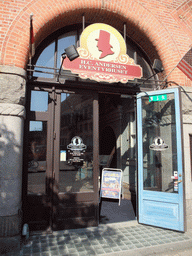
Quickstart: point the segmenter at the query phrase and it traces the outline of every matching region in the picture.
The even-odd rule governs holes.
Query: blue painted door
[[[183,161],[181,125],[180,100],[180,92],[178,88],[148,92],[144,92],[137,95],[137,128],[138,162],[138,204],[139,223],[141,223],[174,230],[184,231],[184,217],[183,194]]]

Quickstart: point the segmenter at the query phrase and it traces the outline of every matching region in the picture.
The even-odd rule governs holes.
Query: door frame
[[[28,145],[29,139],[28,135],[29,131],[29,125],[30,121],[47,121],[47,134],[46,147],[47,145],[46,153],[46,163],[47,161],[46,177],[51,177],[52,174],[50,157],[49,153],[51,153],[47,149],[52,147],[50,138],[51,132],[51,128],[49,124],[52,117],[51,112],[53,107],[50,103],[52,100],[53,88],[46,85],[43,88],[35,85],[33,85],[27,90],[27,94],[26,107],[27,116],[25,124],[24,141],[24,146],[26,149],[24,152],[24,162],[23,166],[25,171],[23,173],[23,183],[24,185],[22,189],[23,194],[22,199],[23,197],[23,211],[24,213],[23,218],[25,224],[25,222],[29,223],[29,228],[33,230],[38,230],[36,229],[45,230],[50,230],[51,217],[50,210],[51,206],[51,202],[47,196],[51,190],[48,191],[47,186],[47,180],[45,183],[45,194],[41,195],[37,195],[32,199],[33,203],[37,202],[42,201],[46,209],[46,213],[47,217],[45,222],[41,222],[40,220],[32,221],[28,218],[29,213],[28,196],[31,197],[31,195],[28,195]],[[30,111],[31,97],[31,91],[43,91],[48,93],[48,108],[46,112]]]
[[[51,102],[49,111],[50,115],[47,113],[42,113],[36,112],[31,115],[32,118],[36,117],[41,119],[41,116],[44,115],[47,121],[51,122],[53,119],[55,111],[55,107],[58,112],[59,104],[55,104],[57,99],[62,92],[67,92],[74,91],[94,94],[98,95],[101,93],[108,94],[129,95],[134,96],[139,89],[130,87],[116,85],[114,93],[114,87],[103,84],[82,83],[81,81],[77,82],[78,81],[68,81],[64,84],[49,83],[45,78],[45,81],[39,82],[41,81],[28,81],[28,88],[29,88],[27,92],[29,101],[27,101],[28,105],[27,112],[30,113],[29,107],[30,101],[30,96],[31,90],[37,90],[41,91],[41,90],[49,92],[51,96],[50,99]],[[57,144],[60,140],[51,140],[51,134],[54,134],[54,129],[55,129],[54,125],[48,127],[48,131],[47,146],[51,149],[47,153],[47,157],[49,172],[49,177],[54,177],[53,171],[55,167],[54,160],[50,157],[50,152],[55,152],[55,148],[59,148]],[[98,126],[92,125],[96,130],[94,139],[96,147],[94,145],[94,155],[99,155],[99,98],[94,103],[98,110],[96,117],[98,121]],[[97,185],[97,190],[93,196],[95,202],[99,202],[98,183]],[[50,225],[49,230],[53,225],[53,217],[51,214],[50,219]],[[99,157],[96,157],[95,162],[96,165],[99,166]],[[55,163],[58,162],[59,155],[54,153],[56,158]],[[52,209],[53,213],[53,203],[52,201],[48,203]],[[53,190],[57,192],[57,188],[55,185]],[[24,174],[26,182],[27,184],[27,179],[26,174]],[[26,192],[24,188],[24,194],[27,195],[27,190]],[[24,200],[26,203],[26,196],[24,196]],[[58,123],[56,123],[57,129],[58,131]],[[137,194],[136,196],[136,206],[137,204]],[[137,184],[135,193],[137,193]],[[98,223],[99,221],[99,212],[98,214]],[[136,182],[138,184],[138,176]],[[136,210],[136,218],[137,216],[137,208]],[[30,119],[29,115],[28,117],[29,121]],[[98,176],[99,174],[99,168],[98,170]],[[24,158],[27,159],[27,157]]]

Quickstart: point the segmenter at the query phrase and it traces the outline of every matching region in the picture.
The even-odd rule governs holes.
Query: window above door
[[[81,35],[82,29],[82,25],[71,25],[73,26],[66,27],[59,30],[50,35],[38,46],[36,50],[36,54],[33,59],[33,65],[35,66],[34,70],[33,75],[37,80],[41,80],[41,78],[50,80],[57,81],[57,79],[62,58],[61,57],[65,49],[71,45],[76,45],[74,46],[79,47],[79,39]],[[137,64],[141,66],[143,70],[143,78],[148,78],[154,74],[152,69],[151,64],[147,56],[141,49],[138,45],[131,40],[128,36],[126,40],[127,54],[134,60],[135,64]],[[83,81],[76,74],[72,74],[71,72],[66,70],[62,70],[60,78],[71,81]],[[134,80],[127,84],[136,84],[140,79]],[[152,88],[155,82],[147,84],[147,87]],[[94,82],[89,80],[89,83],[96,83]],[[153,77],[150,81],[154,81]]]

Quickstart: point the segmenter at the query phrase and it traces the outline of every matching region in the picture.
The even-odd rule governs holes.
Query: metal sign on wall
[[[126,44],[123,37],[117,30],[110,26],[105,24],[100,23],[96,23],[89,26],[84,29],[81,35],[80,42],[80,46],[77,50],[80,56],[76,60],[70,61],[67,57],[62,65],[63,69],[71,70],[72,73],[78,74],[81,78],[94,80],[98,82],[103,81],[111,83],[117,82],[126,83],[130,80],[142,77],[142,68],[138,65],[135,64],[133,59],[129,57],[126,53]]]

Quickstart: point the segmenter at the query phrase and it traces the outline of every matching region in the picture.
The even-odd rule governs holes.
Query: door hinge
[[[54,132],[53,139],[56,140],[56,132]]]

